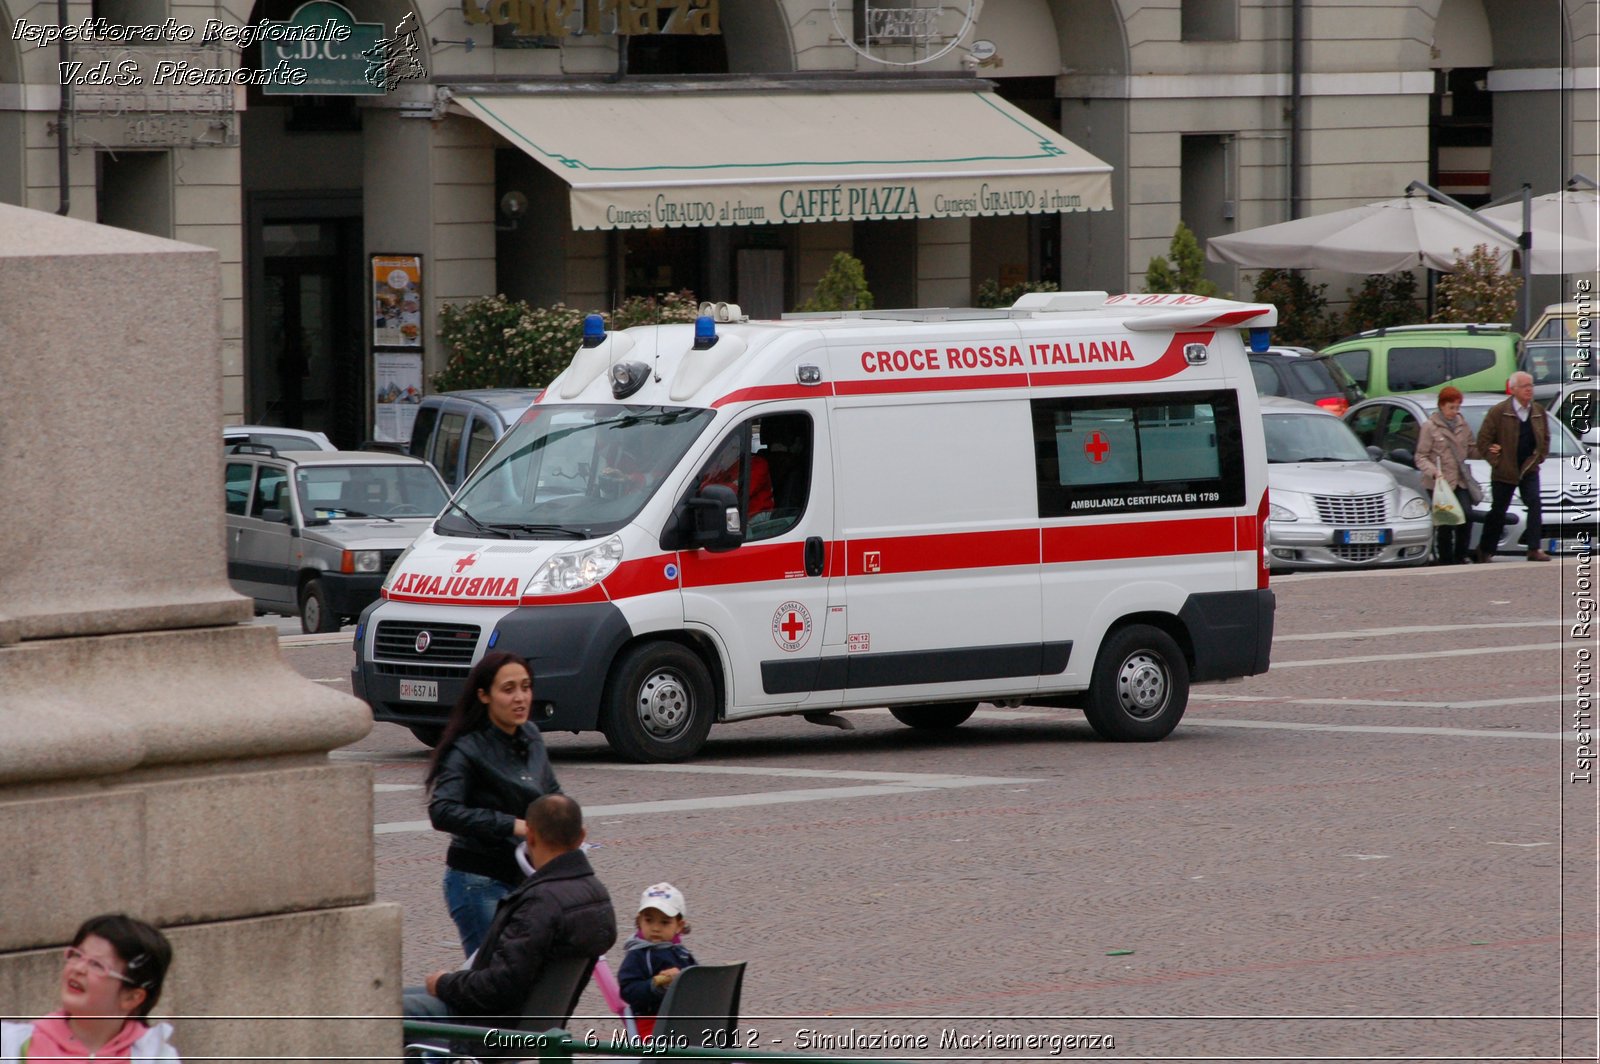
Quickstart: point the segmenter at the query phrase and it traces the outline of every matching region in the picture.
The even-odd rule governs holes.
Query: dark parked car
[[[427,460],[437,469],[452,493],[489,450],[517,421],[540,394],[540,389],[507,389],[466,390],[438,393],[424,397],[419,407],[406,453]]]
[[[1277,396],[1314,404],[1340,416],[1354,403],[1364,398],[1363,392],[1338,364],[1321,357],[1303,357],[1290,353],[1281,353],[1270,349],[1263,353],[1254,353],[1249,356],[1257,394],[1262,397]]]

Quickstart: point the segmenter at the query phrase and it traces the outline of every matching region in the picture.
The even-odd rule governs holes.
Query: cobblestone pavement
[[[749,961],[743,996],[744,1037],[764,1048],[903,1058],[1595,1060],[1596,1049],[1596,784],[1573,781],[1579,656],[1596,645],[1572,634],[1580,569],[1566,562],[1279,578],[1273,670],[1244,682],[1196,687],[1185,722],[1160,744],[1100,743],[1076,711],[988,707],[948,736],[911,731],[882,711],[852,711],[850,733],[785,717],[719,726],[697,759],[683,766],[619,765],[597,734],[547,737],[562,785],[586,805],[596,867],[627,925],[642,886],[668,878],[687,892],[698,958]],[[427,828],[421,782],[426,752],[403,728],[379,724],[369,737],[333,756],[369,762],[375,770],[378,896],[404,906],[406,980],[461,960],[439,893],[445,839]],[[285,654],[306,675],[348,690],[348,632],[339,641],[286,638]],[[573,1030],[613,1030],[592,988]]]

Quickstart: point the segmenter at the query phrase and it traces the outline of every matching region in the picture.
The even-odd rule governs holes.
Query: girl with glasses
[[[168,1040],[172,1029],[165,1023],[149,1026],[145,1020],[158,1001],[172,954],[170,943],[160,931],[145,922],[120,914],[106,914],[83,922],[64,955],[58,1010],[32,1023],[0,1023],[0,1064],[14,1064],[29,1060],[114,1062],[124,1064],[180,1060]]]

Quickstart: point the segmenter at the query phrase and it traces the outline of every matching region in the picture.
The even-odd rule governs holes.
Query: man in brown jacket
[[[1491,506],[1483,526],[1477,558],[1478,563],[1490,562],[1503,529],[1505,516],[1513,491],[1518,492],[1527,511],[1528,560],[1549,561],[1552,557],[1541,549],[1540,465],[1548,453],[1548,425],[1544,408],[1533,400],[1533,379],[1529,373],[1518,371],[1508,381],[1510,397],[1487,411],[1480,428],[1477,442],[1479,453],[1489,462],[1491,470]]]

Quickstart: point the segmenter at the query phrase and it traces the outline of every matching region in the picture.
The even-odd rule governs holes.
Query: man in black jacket
[[[535,872],[500,903],[482,944],[466,970],[434,972],[426,979],[426,991],[406,990],[402,1011],[409,1017],[462,1019],[489,1025],[513,1026],[529,990],[547,961],[570,957],[594,958],[604,954],[617,940],[617,927],[611,899],[580,848],[586,835],[578,802],[563,794],[547,794],[532,802],[527,812],[527,852]]]

